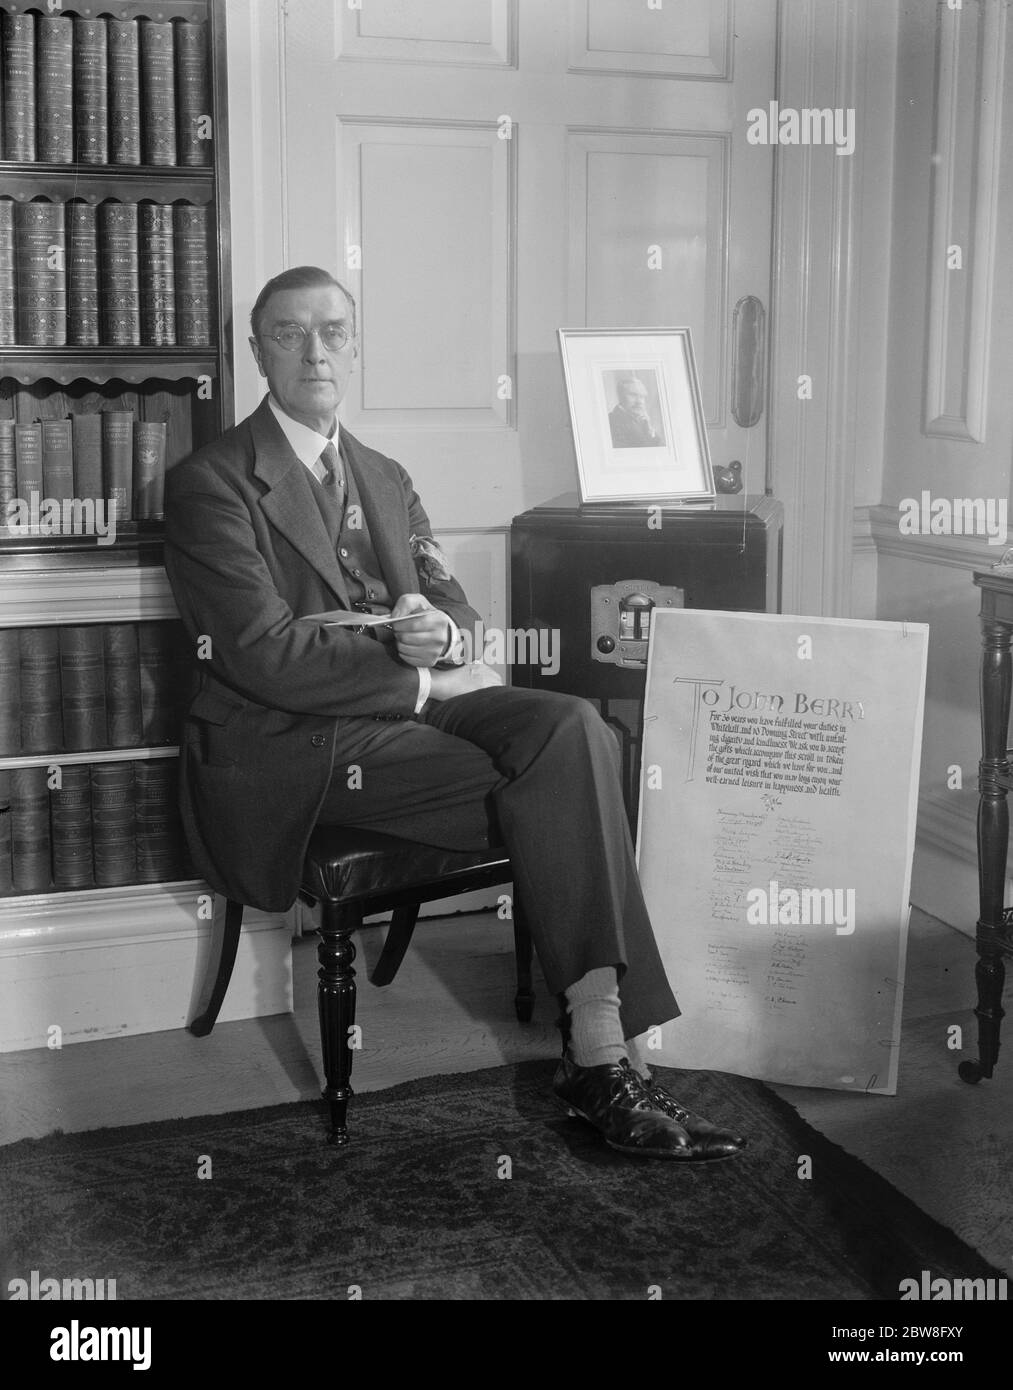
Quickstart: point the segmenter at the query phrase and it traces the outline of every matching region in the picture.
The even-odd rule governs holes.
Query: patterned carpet
[[[0,1290],[14,1277],[115,1279],[117,1299],[346,1299],[357,1284],[364,1299],[537,1300],[646,1300],[653,1285],[664,1299],[897,1299],[899,1280],[929,1269],[934,1277],[995,1277],[998,1272],[863,1165],[824,1139],[760,1083],[721,1075],[658,1072],[680,1098],[710,1118],[739,1126],[752,1140],[744,1156],[724,1164],[692,1166],[626,1159],[608,1149],[589,1127],[564,1115],[549,1091],[553,1065],[539,1062],[426,1080],[355,1098],[351,1108],[351,1147],[341,1152],[325,1144],[322,1106],[309,1103],[20,1142],[0,1150]],[[799,1178],[802,1155],[811,1158],[812,1179]]]

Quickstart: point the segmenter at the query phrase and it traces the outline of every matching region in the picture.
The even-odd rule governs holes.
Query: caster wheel
[[[967,1060],[961,1063],[958,1068],[958,1073],[961,1079],[967,1083],[973,1085],[979,1082],[983,1074],[980,1062]]]

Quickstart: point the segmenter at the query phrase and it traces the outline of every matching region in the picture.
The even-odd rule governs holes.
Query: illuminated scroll
[[[721,1070],[784,1083],[894,1094],[896,1085],[928,633],[925,625],[659,608],[653,615],[646,693],[638,853],[641,879],[667,973],[683,1017],[645,1036],[648,1059],[679,1067]]]

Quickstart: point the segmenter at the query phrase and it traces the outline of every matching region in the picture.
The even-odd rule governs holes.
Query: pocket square
[[[450,581],[452,577],[447,558],[438,544],[430,536],[418,536],[413,534],[409,540],[410,551],[418,574],[423,582],[430,587],[433,583]]]

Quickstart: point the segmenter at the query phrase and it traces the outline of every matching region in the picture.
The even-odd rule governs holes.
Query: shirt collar
[[[330,438],[297,421],[283,411],[270,394],[268,400],[269,407],[293,450],[301,462],[308,468],[312,468],[319,458],[327,444],[333,442],[338,448],[338,426],[336,420],[333,434]]]

